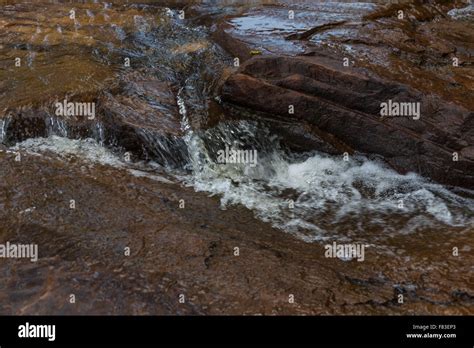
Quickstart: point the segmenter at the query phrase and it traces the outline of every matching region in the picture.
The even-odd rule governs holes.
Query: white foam
[[[95,140],[91,139],[69,139],[64,137],[54,136],[46,138],[31,138],[15,145],[12,149],[17,150],[23,150],[32,154],[37,153],[52,152],[63,158],[66,158],[70,156],[75,156],[91,162],[118,167],[122,167],[124,163],[104,147],[99,146]]]
[[[457,226],[471,228],[474,224],[474,200],[456,195],[443,186],[432,183],[413,173],[402,175],[380,163],[361,156],[354,156],[347,162],[341,156],[333,157],[316,152],[303,159],[289,156],[272,144],[265,144],[266,148],[274,151],[259,153],[257,167],[251,167],[241,164],[218,164],[213,162],[205,144],[205,138],[186,126],[187,118],[183,117],[183,129],[188,129],[184,140],[188,146],[191,174],[174,174],[177,178],[196,190],[220,196],[223,209],[238,203],[253,211],[258,218],[295,235],[308,242],[336,237],[348,240],[376,227],[387,235],[411,233],[420,229],[438,229],[444,226]],[[56,136],[29,139],[16,145],[13,149],[41,155],[51,151],[67,161],[71,155],[92,163],[97,163],[127,170],[133,175],[168,183],[173,182],[157,174],[162,168],[153,163],[130,165],[92,139],[74,140]],[[244,122],[236,126],[250,135],[256,130]],[[235,129],[225,129],[224,134],[241,134]]]
[[[455,19],[472,19],[474,16],[474,4],[470,4],[466,6],[467,7],[457,9],[453,9],[448,12],[448,15]]]
[[[6,131],[8,126],[9,120],[8,118],[3,118],[5,119],[0,119],[0,143],[1,145],[4,141],[6,137]]]
[[[199,163],[194,163],[192,176],[184,178],[185,182],[198,190],[221,196],[221,204],[223,208],[235,204],[240,204],[254,211],[257,217],[289,232],[299,234],[303,239],[310,240],[324,239],[335,233],[347,236],[347,225],[354,234],[376,226],[389,233],[408,233],[412,230],[425,226],[468,226],[474,224],[474,201],[454,194],[441,185],[434,184],[413,173],[401,175],[379,162],[360,156],[354,157],[345,162],[342,157],[334,157],[317,153],[303,160],[288,157],[278,150],[265,157],[259,154],[259,162],[256,168],[247,168],[243,165],[218,165],[210,161],[206,151],[196,134],[187,143],[192,158],[199,158]],[[290,199],[294,201],[294,208],[290,208]]]
[[[110,166],[126,170],[132,175],[138,177],[145,177],[155,181],[168,184],[174,183],[163,176],[156,174],[160,167],[153,163],[145,168],[143,163],[129,163],[123,160],[106,148],[99,144],[93,139],[72,139],[56,136],[51,136],[47,138],[31,138],[17,144],[10,149],[14,151],[24,151],[32,155],[40,156],[48,153],[53,153],[63,160],[68,160],[72,157],[76,157],[86,162],[93,164],[98,164]]]

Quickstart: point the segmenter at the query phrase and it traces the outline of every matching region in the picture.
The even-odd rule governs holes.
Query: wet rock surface
[[[364,176],[385,180],[379,187],[357,176],[358,166],[343,168],[330,157],[315,157],[282,165],[302,186],[275,189],[270,181],[283,163],[270,156],[282,140],[285,150],[318,150],[336,157],[361,151],[378,155],[402,173],[411,170],[450,184],[473,187],[472,123],[472,21],[462,2],[403,5],[407,18],[403,23],[396,20],[396,7],[387,9],[374,3],[291,1],[124,1],[84,3],[0,2],[0,242],[38,243],[39,261],[0,259],[0,314],[473,314],[473,246],[472,210],[459,195],[447,202],[411,177],[402,180],[368,162]],[[319,225],[325,239],[308,231],[276,229],[272,220],[256,213],[262,204],[281,209],[272,193],[308,208],[303,226]],[[238,192],[253,180],[249,174],[239,177],[239,168],[216,164],[218,150],[232,144],[256,150],[269,169],[257,167],[256,185]],[[384,99],[421,101],[422,119],[379,118],[379,105]],[[325,244],[344,241],[369,243],[363,262],[325,257]],[[96,104],[96,117],[60,117],[55,114],[55,103],[64,100]],[[380,196],[397,197],[407,192],[407,212],[392,207],[399,203],[380,201]],[[315,178],[306,175],[305,164],[317,160]],[[335,197],[347,198],[348,214],[343,216]],[[314,206],[311,186],[315,182],[322,194]],[[457,68],[448,65],[454,55],[461,59]],[[450,162],[453,150],[459,152],[459,162]],[[411,179],[415,183],[396,186],[391,183]],[[350,67],[342,67],[342,57],[350,57]],[[418,212],[418,195],[427,201]],[[233,189],[238,193],[232,199],[224,195]],[[240,58],[241,68],[234,67],[234,57]],[[388,220],[380,204],[392,212]],[[472,197],[472,191],[459,191],[464,197]],[[185,9],[186,19],[179,19],[179,10]],[[209,182],[218,186],[217,192],[208,189]],[[289,104],[295,106],[295,114],[288,114]],[[245,207],[238,198],[251,199]],[[76,304],[70,303],[70,295],[75,294]],[[294,10],[295,20],[287,17]]]
[[[424,4],[416,1],[408,5],[381,7],[359,18],[359,22],[344,20],[339,17],[325,16],[328,22],[317,23],[310,29],[304,20],[293,19],[308,29],[291,34],[274,32],[269,35],[301,44],[304,51],[286,50],[287,45],[280,45],[280,50],[270,49],[261,57],[254,57],[227,79],[222,90],[223,100],[265,113],[270,117],[280,117],[329,134],[355,151],[382,155],[388,163],[401,172],[413,171],[443,183],[472,188],[474,163],[471,151],[474,142],[472,122],[474,118],[471,94],[473,73],[472,64],[472,24],[449,15],[449,11],[467,5],[462,2],[446,5],[442,2]],[[380,117],[381,104],[390,101],[420,103],[421,117]],[[225,23],[233,29],[223,30],[228,35],[238,38],[246,32],[232,19]],[[248,13],[238,19],[256,30],[261,27],[255,24],[254,14]],[[264,8],[261,21],[273,16],[272,11]],[[246,52],[259,48],[255,42],[247,42]],[[397,19],[398,11],[403,11],[404,19]],[[302,19],[312,13],[302,10]],[[453,67],[453,58],[460,63]],[[294,113],[289,112],[289,106],[294,107]],[[268,40],[259,42],[265,47]],[[453,161],[453,156],[458,156],[459,161]],[[324,150],[316,145],[313,149]],[[241,55],[244,60],[250,59]],[[339,9],[346,5],[340,4]]]
[[[133,158],[152,159],[164,165],[179,166],[185,162],[187,155],[183,145],[177,93],[182,90],[183,98],[189,94],[183,87],[185,79],[203,80],[193,87],[200,88],[199,83],[212,84],[211,79],[219,77],[219,53],[215,45],[203,39],[205,33],[187,27],[178,18],[178,12],[167,8],[165,3],[148,2],[130,3],[123,1],[115,4],[103,3],[65,5],[61,4],[21,3],[3,5],[0,9],[0,25],[6,29],[0,35],[0,123],[3,132],[2,141],[11,145],[29,138],[59,135],[77,139],[92,138],[120,152],[130,152]],[[58,115],[56,104],[64,101],[71,103],[93,103],[96,111],[92,118],[87,115]],[[201,92],[187,107],[201,114],[189,122],[192,127],[203,127],[208,123],[206,92]],[[173,159],[168,155],[173,149],[178,149]],[[178,0],[170,5],[183,6]]]
[[[218,199],[199,194],[173,183],[142,176],[132,175],[130,171],[88,162],[72,157],[66,160],[47,153],[41,157],[21,150],[22,162],[15,161],[16,152],[1,151],[0,156],[2,181],[0,237],[13,243],[37,243],[39,247],[39,261],[3,259],[0,269],[0,313],[5,314],[367,314],[405,313],[428,314],[472,314],[472,281],[469,270],[472,263],[472,231],[454,235],[440,234],[431,237],[432,244],[439,246],[434,253],[430,245],[421,243],[417,236],[400,239],[400,254],[382,253],[367,249],[364,262],[325,258],[323,245],[305,243],[254,219],[252,213],[242,208],[221,211]],[[460,257],[449,256],[453,244],[460,247]],[[399,293],[404,295],[404,305],[397,303]],[[76,294],[76,304],[70,304],[70,294]],[[69,208],[72,196],[76,202],[76,209]],[[179,208],[181,198],[187,203],[185,209]],[[180,293],[185,295],[185,303],[179,303]],[[295,303],[289,303],[289,294],[294,295]],[[125,256],[125,247],[130,248],[130,256]],[[43,173],[38,180],[37,171]],[[237,246],[239,256],[234,255]]]

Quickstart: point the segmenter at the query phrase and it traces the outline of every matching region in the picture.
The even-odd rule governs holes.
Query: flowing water
[[[434,251],[455,245],[468,253],[474,230],[474,191],[440,185],[413,173],[402,175],[385,165],[382,159],[362,154],[345,157],[316,152],[298,153],[289,150],[264,120],[230,117],[222,106],[218,93],[219,84],[233,69],[233,59],[210,39],[210,28],[179,18],[183,5],[193,14],[195,4],[226,14],[241,13],[256,3],[272,4],[279,1],[232,1],[216,4],[212,1],[181,2],[177,1],[104,2],[94,1],[71,4],[57,1],[33,2],[0,1],[0,154],[38,156],[55,166],[58,159],[64,163],[64,170],[80,161],[88,164],[89,176],[102,175],[98,165],[103,165],[137,177],[146,177],[171,186],[177,197],[190,188],[205,195],[219,197],[221,210],[246,209],[256,218],[274,227],[283,234],[290,234],[308,243],[344,242],[369,244],[379,253],[397,256],[384,272],[393,275],[400,264],[414,256],[431,260]],[[88,121],[54,115],[54,103],[68,96],[79,101],[97,102],[97,118]],[[0,197],[0,206],[13,216],[19,203],[30,187],[17,187],[11,182],[5,182],[6,197]],[[218,154],[228,148],[256,153],[255,163],[221,163]],[[433,262],[434,279],[445,279],[445,261]],[[234,19],[246,31],[262,18],[251,17],[249,23],[242,19]],[[64,222],[62,213],[52,211],[44,220]],[[42,176],[52,173],[49,167],[39,167],[36,175],[43,186]],[[21,212],[40,211],[31,197],[31,207],[21,206]],[[22,57],[22,67],[18,70],[11,64],[15,57]],[[447,289],[458,279],[454,275],[442,285]],[[243,213],[239,225],[253,226]],[[357,11],[373,8],[372,4],[356,5]],[[466,279],[460,279],[456,289],[465,290]],[[77,16],[72,22],[67,15],[73,7]],[[75,226],[61,225],[57,229],[75,231]],[[116,190],[105,183],[99,190]],[[420,262],[414,266],[417,273],[424,269]],[[131,67],[124,66],[124,58],[130,58]],[[20,167],[12,166],[19,176],[23,173]],[[15,226],[6,224],[5,229],[17,230]],[[133,186],[138,197],[142,188]],[[264,28],[271,31],[273,21]],[[303,26],[291,30],[304,30]],[[84,192],[86,196],[96,193]]]
[[[155,162],[130,164],[107,150],[93,139],[75,140],[54,136],[47,138],[29,139],[16,145],[12,150],[26,150],[31,153],[53,152],[65,158],[76,156],[89,161],[138,171],[148,175],[152,172],[178,180],[194,189],[221,197],[221,208],[227,209],[236,204],[240,204],[255,212],[255,216],[286,232],[293,233],[306,241],[337,240],[344,242],[368,242],[374,245],[385,246],[393,236],[417,233],[418,238],[428,238],[431,233],[467,233],[474,222],[472,192],[462,191],[458,194],[441,185],[433,183],[415,174],[400,175],[380,162],[361,155],[347,161],[321,153],[303,154],[290,154],[279,148],[278,139],[271,141],[272,135],[257,125],[243,121],[233,125],[225,124],[199,134],[191,132],[185,136],[190,159],[181,170],[165,168]],[[209,145],[219,148],[234,146],[244,141],[258,147],[258,161],[255,167],[244,164],[221,164],[212,159],[212,151],[207,150]]]
[[[76,53],[68,52],[72,60],[77,55],[84,65],[99,65],[93,70],[111,69],[108,76],[96,75],[76,76],[84,73],[83,68],[72,68],[74,86],[82,91],[96,85],[102,88],[113,78],[127,82],[123,68],[108,68],[122,56],[135,57],[143,77],[149,74],[174,85],[175,101],[179,108],[179,120],[172,124],[181,135],[178,141],[172,141],[145,129],[140,130],[155,154],[150,166],[154,171],[158,166],[170,176],[195,189],[221,197],[222,208],[228,208],[235,204],[241,204],[254,212],[256,217],[284,231],[295,234],[307,241],[314,241],[331,239],[364,241],[382,245],[395,235],[451,232],[458,233],[470,230],[474,223],[474,192],[459,189],[455,190],[433,183],[415,174],[402,175],[389,168],[379,159],[370,159],[361,154],[346,159],[319,153],[295,154],[284,148],[263,122],[243,120],[225,120],[210,127],[204,126],[212,116],[208,105],[215,100],[215,87],[224,71],[229,68],[232,59],[209,40],[206,28],[191,27],[179,18],[179,11],[151,5],[126,5],[115,10],[106,3],[91,3],[83,14],[86,5],[81,4],[73,27],[54,23],[39,23],[30,38],[26,37],[29,46],[41,41],[44,46],[38,53],[29,51],[29,75],[20,77],[30,86],[30,79],[41,78],[42,73],[50,77],[43,83],[49,88],[57,89],[65,87],[54,80],[60,76],[53,77],[38,60],[46,50],[45,59],[50,59],[61,68],[65,62],[56,57],[56,50],[68,50],[68,45],[60,46],[52,44],[76,35],[79,40],[91,40]],[[69,140],[68,123],[50,114],[47,118],[49,138],[28,139],[17,144],[14,148],[37,152],[52,151],[62,155],[75,156],[112,165],[130,165],[121,159],[120,150],[113,146],[108,146],[112,151],[105,156],[104,141],[107,130],[101,122],[94,123],[91,135],[95,140],[76,136]],[[217,164],[217,152],[227,147],[257,151],[257,164]],[[8,138],[6,132],[8,117],[0,122],[0,136],[2,141]],[[17,99],[27,98],[33,91],[23,91]],[[128,95],[137,95],[142,92],[138,89],[128,91]],[[38,18],[46,14],[26,12]],[[159,101],[147,100],[159,109]],[[3,83],[9,85],[10,79],[6,78]]]

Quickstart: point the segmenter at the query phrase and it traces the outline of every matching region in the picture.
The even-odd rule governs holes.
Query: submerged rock
[[[335,156],[285,153],[276,134],[291,148],[300,151],[317,149],[335,155],[362,151],[380,154],[402,172],[410,168],[444,181],[464,184],[472,171],[472,101],[470,97],[470,32],[461,32],[467,25],[442,15],[456,6],[404,7],[413,18],[399,29],[392,17],[393,11],[367,4],[282,0],[164,1],[75,2],[76,20],[71,20],[69,3],[0,1],[0,242],[38,243],[39,261],[2,259],[0,263],[0,314],[473,314],[471,279],[473,237],[471,200],[455,195],[444,187],[423,182],[415,175],[402,176],[354,155],[348,163]],[[407,99],[423,102],[421,119],[380,117],[380,103]],[[362,263],[351,257],[326,256],[325,241],[369,243]],[[217,154],[232,145],[259,155],[255,168],[219,161]],[[64,101],[95,104],[95,118],[56,115],[55,103]],[[232,55],[226,56],[209,38],[206,28],[189,26],[207,24],[214,37]],[[444,65],[455,47],[461,65],[452,70]],[[454,168],[447,163],[450,150],[461,154]],[[153,160],[160,163],[126,160],[124,150],[137,159]],[[186,6],[186,20],[179,19],[177,10]],[[20,71],[14,65],[18,53],[23,58]],[[243,64],[238,70],[231,66],[237,56]],[[341,69],[345,56],[355,63]],[[437,34],[431,42],[424,40],[431,30]],[[222,99],[215,94],[223,79]],[[460,189],[458,193],[472,198],[472,192]],[[406,198],[404,209],[399,207],[398,197]],[[191,156],[190,166],[177,170]],[[76,304],[69,303],[71,293],[76,295]],[[444,23],[437,31],[434,20]],[[289,18],[292,9],[298,24]],[[396,59],[385,59],[390,51]]]
[[[207,40],[201,31],[188,28],[182,24],[171,10],[162,4],[120,1],[114,4],[92,3],[71,5],[44,3],[18,3],[0,7],[0,25],[8,29],[0,33],[2,44],[0,48],[0,118],[2,124],[2,142],[9,145],[31,138],[58,135],[76,139],[92,138],[120,152],[129,152],[132,158],[151,159],[165,166],[178,167],[187,161],[177,97],[187,77],[197,80],[192,86],[197,89],[216,77],[216,46]],[[185,106],[200,115],[190,120],[190,125],[199,128],[208,122],[206,92],[202,92]],[[68,115],[58,114],[56,103],[93,104],[95,115]],[[196,92],[184,90],[183,96]]]
[[[472,289],[468,288],[472,255],[472,232],[442,233],[426,236],[413,235],[392,240],[399,253],[381,252],[371,247],[366,250],[363,262],[326,257],[326,247],[318,243],[306,243],[255,219],[251,212],[240,206],[221,211],[219,199],[194,191],[155,173],[148,173],[124,163],[93,142],[58,139],[52,143],[59,155],[54,154],[48,146],[29,147],[27,142],[7,152],[0,149],[0,191],[0,235],[2,242],[37,244],[39,254],[38,263],[26,259],[2,259],[0,267],[0,313],[4,315],[99,314],[119,315],[240,314],[472,314]],[[445,256],[451,252],[451,245],[458,245],[462,257]],[[405,304],[398,304],[398,294],[404,294]],[[185,209],[180,209],[180,199],[186,203]],[[70,294],[75,294],[75,303],[70,303]],[[433,254],[434,245],[443,247]],[[14,160],[19,152],[22,162]],[[180,295],[184,295],[184,303],[180,302]]]

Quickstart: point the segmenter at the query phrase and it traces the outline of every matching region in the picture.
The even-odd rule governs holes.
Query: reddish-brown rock
[[[442,183],[474,188],[474,115],[472,99],[469,95],[473,85],[467,77],[474,77],[473,69],[467,69],[470,45],[466,37],[473,37],[472,25],[451,18],[446,12],[458,5],[443,6],[436,3],[425,5],[419,3],[404,8],[407,17],[405,23],[396,23],[396,19],[383,17],[396,12],[396,6],[377,11],[367,17],[357,26],[353,23],[340,22],[316,27],[300,34],[287,36],[286,39],[304,38],[306,50],[304,55],[291,55],[284,50],[248,60],[224,83],[222,90],[223,101],[265,114],[267,117],[304,125],[307,129],[332,136],[324,138],[331,142],[336,141],[355,151],[380,155],[399,172],[413,171]],[[381,106],[390,101],[404,103],[419,103],[421,114],[418,120],[415,114],[410,117],[380,117]],[[451,33],[450,40],[439,30],[427,30],[434,26],[433,22],[446,29],[451,26],[459,35]],[[452,67],[451,52],[459,52],[460,60],[464,62],[461,67]],[[422,63],[427,58],[440,67],[435,71],[431,65]],[[289,139],[301,137],[298,133],[288,136],[288,130],[285,135]],[[343,58],[349,58],[349,66],[343,66]],[[326,150],[309,144],[308,149]],[[364,49],[370,51],[371,57],[364,56]],[[334,36],[324,36],[327,32],[334,31]],[[288,111],[290,106],[294,107],[294,114]],[[456,90],[447,90],[456,83]],[[461,34],[461,27],[469,31]],[[427,41],[431,42],[428,47],[423,46]],[[349,49],[348,41],[354,46]],[[251,42],[248,49],[255,47]],[[392,47],[386,44],[393,41]]]

